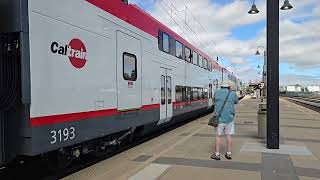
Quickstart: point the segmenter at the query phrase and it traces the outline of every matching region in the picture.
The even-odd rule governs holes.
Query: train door
[[[141,44],[140,40],[136,38],[121,32],[117,30],[117,89],[118,95],[117,100],[117,108],[121,111],[141,108],[142,104],[141,93],[141,60],[142,56],[141,51]]]
[[[158,125],[169,121],[171,120],[173,113],[173,109],[172,90],[172,71],[168,69],[162,68],[160,68],[160,119],[158,123]]]

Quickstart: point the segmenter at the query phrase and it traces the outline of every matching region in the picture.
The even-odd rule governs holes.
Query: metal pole
[[[267,149],[279,149],[279,0],[267,0],[267,84],[268,82],[267,91],[267,110],[268,108],[267,117]]]
[[[267,55],[266,53],[268,52],[264,51],[264,57],[263,72],[263,84],[264,82],[263,93],[264,97],[268,96],[267,95],[266,89],[267,87]]]

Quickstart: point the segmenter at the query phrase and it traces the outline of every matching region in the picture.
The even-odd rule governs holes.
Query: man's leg
[[[234,122],[229,123],[226,127],[226,132],[225,130],[226,134],[227,148],[227,152],[225,156],[225,157],[230,160],[232,159],[231,155],[232,149],[232,136],[234,133]]]
[[[231,134],[227,134],[226,136],[227,142],[227,152],[230,153],[232,152],[232,138]]]
[[[220,135],[219,137],[218,132],[215,136],[215,152],[216,154],[220,152],[219,150],[220,144]]]
[[[216,130],[215,135],[215,141],[214,145],[215,147],[213,148],[215,152],[212,154],[211,158],[216,160],[220,160],[220,156],[219,152],[220,146],[220,142],[221,128],[219,123],[218,127],[215,127]]]

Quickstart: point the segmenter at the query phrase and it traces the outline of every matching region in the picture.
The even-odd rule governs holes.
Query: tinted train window
[[[165,33],[163,33],[162,37],[163,47],[163,51],[169,53],[169,36]]]
[[[200,67],[203,67],[203,58],[200,54],[199,57],[199,58],[198,62]]]
[[[167,96],[168,102],[168,104],[171,104],[172,100],[172,90],[171,81],[171,77],[169,76],[167,76],[167,85],[168,93],[167,91],[168,96],[167,94],[168,98]]]
[[[209,61],[209,66],[208,64],[209,71],[212,71],[212,63],[213,62]]]
[[[196,61],[196,65],[199,66],[200,66],[200,55],[198,54]]]
[[[125,80],[132,81],[136,81],[137,79],[137,60],[135,55],[127,53],[123,53],[123,76]]]
[[[161,78],[161,103],[163,106],[166,102],[165,91],[165,76],[162,75]]]
[[[176,57],[180,58],[181,60],[183,57],[183,45],[178,41],[176,41]]]
[[[202,67],[205,68],[206,68],[205,63],[205,59],[203,57],[202,62]]]
[[[198,99],[203,99],[203,89],[202,88],[198,88]]]
[[[192,57],[193,61],[192,63],[196,65],[197,65],[198,58],[198,54],[195,52],[193,52],[193,59]]]
[[[192,88],[192,96],[194,101],[198,100],[198,89],[196,88]]]
[[[208,69],[208,60],[206,59],[204,59],[204,69]]]
[[[203,94],[204,96],[203,97],[204,99],[208,99],[208,89],[206,88],[204,88],[204,93]]]
[[[182,86],[176,86],[176,93],[175,94],[176,102],[182,102],[183,100],[183,90]]]
[[[186,87],[186,101],[191,101],[192,97],[191,99],[191,87]]]
[[[191,50],[187,47],[185,47],[185,59],[187,62],[191,62],[192,58],[191,54]]]
[[[183,86],[182,89],[182,102],[185,102],[187,98],[185,97],[187,97],[186,92],[186,87]]]

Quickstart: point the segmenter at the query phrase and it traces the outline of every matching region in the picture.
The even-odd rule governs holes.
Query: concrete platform
[[[265,140],[257,138],[257,107],[259,102],[255,99],[251,99],[247,97],[241,101],[236,110],[236,134],[233,138],[233,159],[230,161],[222,157],[221,161],[210,160],[212,152],[213,142],[213,127],[206,126],[209,116],[201,118],[129,150],[94,165],[76,173],[64,178],[65,179],[93,179],[97,180],[114,179],[147,180],[151,179],[166,180],[179,179],[190,180],[199,179],[204,180],[208,179],[241,180],[259,179],[266,180],[283,180],[290,179],[311,180],[320,179],[320,114],[289,102],[282,99],[280,101],[280,136],[281,143],[280,150],[271,151],[265,148]],[[224,141],[220,153],[224,153],[226,149]]]

